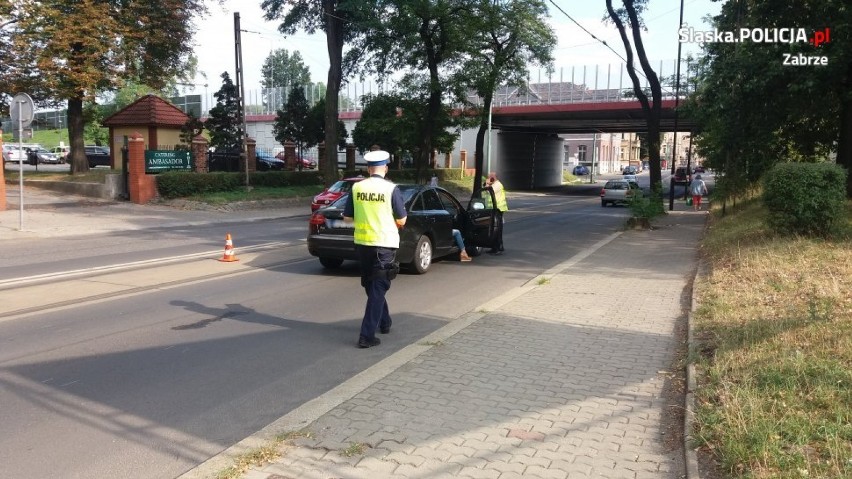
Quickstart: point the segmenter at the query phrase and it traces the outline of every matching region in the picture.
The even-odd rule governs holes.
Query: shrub
[[[160,196],[167,199],[192,196],[196,194],[221,191],[229,191],[238,188],[243,182],[241,173],[216,172],[208,173],[176,172],[165,172],[157,176],[157,189]]]
[[[665,208],[663,204],[662,196],[659,189],[657,189],[647,196],[632,196],[628,204],[632,214],[633,218],[651,219],[666,214]]]
[[[845,201],[846,171],[836,164],[822,163],[781,163],[776,165],[766,173],[763,179],[763,201],[768,210],[768,224],[777,233],[825,236],[833,232],[843,221],[845,210]]]

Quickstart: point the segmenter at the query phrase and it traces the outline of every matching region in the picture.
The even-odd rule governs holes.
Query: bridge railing
[[[632,82],[627,72],[626,64],[615,64],[557,67],[550,71],[542,69],[530,72],[527,79],[527,88],[508,86],[500,87],[495,95],[494,106],[630,101],[636,100]],[[246,110],[249,115],[273,115],[285,106],[291,89],[286,86],[246,90]],[[356,81],[350,79],[341,89],[339,103],[341,111],[359,111],[363,108],[362,100],[364,95],[392,91],[397,87],[392,82]],[[661,82],[663,98],[672,100],[675,96],[676,60],[650,62]],[[681,60],[681,86],[679,94],[682,98],[690,95],[695,68],[693,61]],[[311,106],[324,97],[326,87],[315,84],[305,87],[305,96]],[[636,70],[644,90],[650,95],[650,86],[637,62]],[[205,114],[216,102],[210,94],[202,103]],[[477,95],[471,95],[468,100],[474,104],[482,104]]]

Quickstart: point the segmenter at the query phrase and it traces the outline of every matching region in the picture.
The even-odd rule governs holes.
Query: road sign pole
[[[25,100],[18,99],[17,101],[19,105],[18,112],[18,129],[19,147],[18,151],[19,169],[19,231],[23,231],[23,211],[24,207],[23,184],[23,117],[23,111]]]

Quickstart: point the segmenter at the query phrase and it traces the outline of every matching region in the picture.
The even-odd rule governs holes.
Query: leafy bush
[[[641,196],[635,195],[631,197],[628,205],[634,218],[638,218],[651,219],[666,213],[661,192],[659,190],[654,191],[648,196]]]
[[[245,185],[244,174],[240,172],[213,172],[203,173],[181,172],[167,172],[157,175],[157,187],[159,195],[165,199],[186,197],[206,193],[232,191]],[[317,171],[306,171],[302,172],[290,171],[266,171],[252,173],[250,179],[250,185],[261,187],[277,187],[322,185],[322,174]]]
[[[433,174],[437,177],[439,181],[459,180],[463,179],[464,171],[458,168],[441,168],[437,169],[426,170],[426,180],[431,179]],[[403,170],[390,169],[387,175],[388,178],[396,183],[411,183],[415,182],[416,174],[416,169],[401,169]],[[367,176],[366,171],[362,175]]]
[[[799,234],[813,236],[826,236],[832,233],[842,222],[845,212],[845,201],[846,171],[836,164],[822,163],[779,163],[767,172],[763,179],[763,201],[769,212],[768,223],[773,230],[779,233]]]
[[[186,197],[201,193],[205,193],[221,191],[229,191],[237,188],[243,184],[242,175],[238,173],[219,172],[207,173],[177,172],[165,172],[157,176],[157,189],[160,196],[167,199],[172,198]]]

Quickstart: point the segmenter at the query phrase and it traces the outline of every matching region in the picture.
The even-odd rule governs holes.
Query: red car
[[[311,211],[313,212],[325,206],[329,205],[344,195],[350,192],[353,184],[364,179],[361,175],[357,177],[347,178],[338,181],[315,196],[312,201],[311,206]]]
[[[317,166],[317,162],[314,160],[309,158],[301,157],[297,155],[296,160],[292,166],[288,162],[288,168],[295,169],[299,169],[299,162],[301,162],[302,169],[315,169]],[[275,157],[283,161],[286,161],[284,152],[279,152]]]

